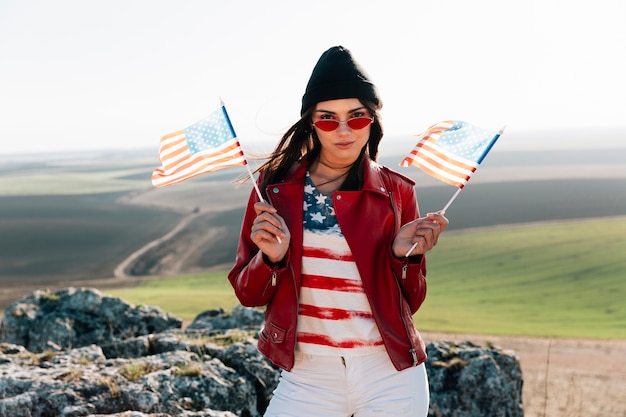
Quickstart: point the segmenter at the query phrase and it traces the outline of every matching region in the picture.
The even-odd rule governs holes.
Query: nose
[[[339,125],[337,129],[337,133],[340,135],[347,135],[352,133],[352,129],[348,126],[347,121],[340,121]]]

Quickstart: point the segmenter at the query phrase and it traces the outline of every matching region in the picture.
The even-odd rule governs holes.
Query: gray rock
[[[98,290],[87,288],[69,288],[53,293],[46,291],[38,291],[13,303],[6,309],[0,328],[0,341],[22,345],[32,352],[42,352],[48,350],[62,350],[94,344],[105,344],[116,340],[159,332],[174,328],[181,328],[182,321],[156,307],[141,306],[137,307],[116,298],[105,296]]]
[[[158,412],[165,416],[258,416],[255,382],[226,365],[216,358],[201,357],[194,353],[182,350],[128,359],[124,358],[106,359],[99,347],[94,346],[60,352],[32,353],[10,344],[0,344],[0,354],[8,360],[0,370],[0,416],[21,417],[112,415],[130,410],[151,415]]]
[[[187,328],[187,332],[200,331],[205,332],[213,330],[242,329],[240,330],[257,331],[264,321],[264,313],[260,310],[238,306],[230,312],[226,312],[222,309],[208,310],[199,314]]]
[[[80,417],[84,416],[161,417],[254,417],[262,415],[278,382],[280,371],[258,352],[256,335],[263,324],[263,313],[259,310],[239,307],[230,312],[214,310],[203,313],[184,331],[180,330],[180,321],[153,307],[134,307],[90,289],[67,289],[57,293],[37,292],[14,303],[5,313],[0,329],[0,417]],[[519,362],[514,353],[491,346],[481,347],[468,342],[456,344],[444,341],[427,344],[429,359],[426,364],[431,390],[430,416],[468,416],[522,417],[522,376]],[[37,330],[44,323],[48,328]]]
[[[498,417],[523,417],[522,396],[522,387],[523,381],[520,363],[514,352],[502,350],[496,347],[480,347],[470,342],[456,343],[441,341],[427,344],[428,359],[426,364],[431,392],[431,402],[429,417],[447,416],[452,417],[479,417],[483,416]]]

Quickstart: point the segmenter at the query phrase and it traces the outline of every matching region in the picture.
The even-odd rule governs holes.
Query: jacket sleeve
[[[250,195],[243,219],[237,250],[235,264],[229,273],[228,278],[240,303],[245,306],[253,307],[266,305],[271,298],[277,286],[277,281],[286,270],[289,252],[284,261],[277,265],[273,265],[269,262],[250,237],[251,228],[256,215],[253,205],[260,200],[253,190]]]
[[[400,258],[395,257],[392,252],[391,257],[392,259],[391,264],[393,272],[399,283],[403,291],[404,296],[410,307],[412,314],[416,312],[423,302],[426,296],[426,257],[422,255],[411,256]],[[400,197],[400,201],[396,202],[398,214],[400,217],[400,226],[401,226],[420,217],[417,200],[413,182],[401,181],[396,190]]]

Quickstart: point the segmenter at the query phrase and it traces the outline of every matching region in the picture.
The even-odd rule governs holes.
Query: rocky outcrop
[[[96,290],[71,288],[55,293],[37,292],[12,304],[6,311],[0,329],[0,417],[68,417],[91,416],[162,417],[172,416],[195,417],[244,417],[261,416],[278,381],[279,371],[257,351],[255,337],[263,321],[263,313],[254,309],[239,307],[230,312],[215,310],[204,312],[185,330],[180,329],[180,321],[157,308],[133,306],[103,295]],[[460,344],[442,341],[428,344],[427,370],[431,389],[431,405],[429,416],[490,416],[523,417],[521,394],[522,382],[521,368],[515,354],[492,346],[480,347],[468,342]]]
[[[427,371],[431,393],[429,417],[462,417],[466,416],[515,417],[523,417],[522,398],[522,388],[523,380],[520,364],[514,352],[501,349],[493,346],[481,347],[470,342],[458,343],[439,341],[427,344]]]
[[[21,345],[32,352],[41,352],[47,350],[62,350],[125,339],[137,336],[162,332],[169,329],[181,327],[182,321],[156,307],[130,305],[119,299],[104,295],[96,289],[84,289],[68,288],[57,292],[38,291],[11,304],[6,310],[0,328],[0,341]]]

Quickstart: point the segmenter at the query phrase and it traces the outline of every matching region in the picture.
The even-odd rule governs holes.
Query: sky
[[[413,136],[439,121],[451,119],[464,120],[493,131],[507,125],[498,147],[520,149],[536,146],[570,147],[574,141],[555,132],[570,131],[579,145],[603,143],[597,132],[609,132],[614,144],[621,144],[626,132],[626,2],[622,0],[517,0],[344,1],[212,0],[0,0],[0,155],[111,149],[157,149],[161,136],[188,126],[217,109],[223,99],[244,150],[270,150],[283,132],[298,119],[302,94],[316,61],[325,49],[338,44],[349,48],[377,85],[384,104],[382,114],[386,137],[398,136],[411,143]]]

